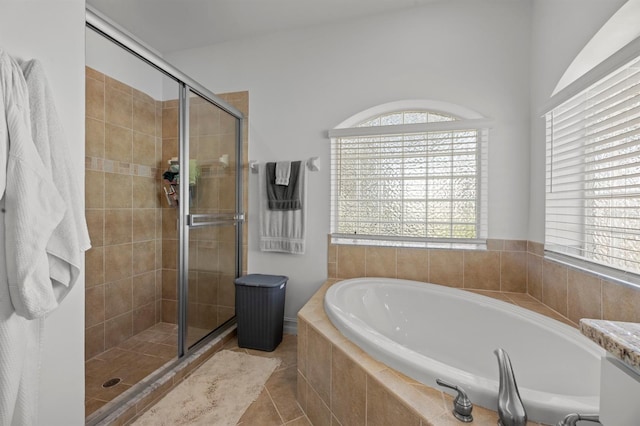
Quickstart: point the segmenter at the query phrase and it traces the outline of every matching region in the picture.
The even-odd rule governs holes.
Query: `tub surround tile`
[[[451,287],[463,287],[463,273],[464,257],[462,251],[448,250],[429,250],[429,282],[436,284],[445,285]]]
[[[334,347],[332,354],[331,383],[331,411],[341,424],[355,425],[364,418],[366,413],[366,374],[365,370],[361,368],[344,352],[341,349]]]
[[[365,253],[365,277],[386,277],[395,278],[397,275],[397,269],[396,265],[397,261],[397,248],[379,247],[375,247],[371,246],[366,248]]]
[[[513,292],[526,293],[527,287],[527,253],[523,251],[506,251],[500,253],[500,290],[504,292]]]
[[[480,289],[487,290],[500,290],[500,253],[495,251],[464,251],[464,288]]]
[[[571,269],[568,269],[568,310],[567,317],[577,324],[582,318],[602,319],[602,282],[599,277]]]
[[[539,256],[535,255],[531,253],[527,253],[527,293],[536,299],[542,301],[542,268],[543,258]]]
[[[377,378],[367,374],[367,382],[366,393],[367,391],[366,424],[369,426],[386,426],[394,424],[408,426],[420,426],[421,420],[410,408],[406,406],[392,394],[391,390],[386,385],[386,381],[389,377]]]
[[[397,252],[397,278],[424,282],[428,282],[429,278],[429,254],[427,250],[415,249],[399,249]]]
[[[312,327],[308,328],[307,341],[308,354],[307,367],[307,377],[309,384],[327,406],[330,404],[331,380],[331,358],[332,347],[328,340],[321,334]]]
[[[544,259],[543,264],[542,301],[543,303],[564,316],[567,314],[568,288],[568,268],[555,262]]]
[[[612,282],[603,281],[602,296],[602,305],[603,313],[602,319],[607,320],[640,323],[640,317],[640,289],[617,284]]]
[[[338,246],[337,260],[337,276],[340,278],[354,278],[366,276],[366,247],[350,246]]]
[[[451,414],[452,398],[439,389],[426,386],[402,374],[375,360],[339,332],[328,319],[323,307],[324,296],[329,287],[341,280],[327,280],[298,313],[297,384],[297,399],[299,405],[313,425],[344,425],[351,424],[374,425],[402,424],[419,426],[436,425],[458,425],[459,421]],[[533,310],[544,311],[549,317],[571,322],[526,293],[473,290],[468,290],[482,294],[488,294]],[[473,410],[475,424],[484,426],[495,425],[497,420],[496,412],[477,406]],[[362,373],[366,376],[364,393],[365,417],[361,417],[363,396],[359,392],[362,382]],[[530,421],[529,426],[538,425]],[[325,399],[328,393],[329,400]]]
[[[602,347],[614,356],[619,359],[640,374],[640,324],[627,322],[587,319],[580,320],[580,332]]]

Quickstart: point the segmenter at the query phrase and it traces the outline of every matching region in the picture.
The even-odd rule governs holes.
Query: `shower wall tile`
[[[104,121],[105,117],[105,86],[104,81],[100,81],[93,78],[86,78],[85,89],[86,87],[86,101],[85,105],[86,111],[86,116],[89,117]]]
[[[86,143],[85,156],[105,158],[105,122],[99,120],[87,117],[85,120]]]
[[[154,304],[156,299],[156,270],[142,274],[133,276],[133,284],[132,300],[134,308],[139,308],[148,304]]]
[[[132,242],[132,213],[131,209],[106,209],[104,212],[104,225],[106,230],[104,238],[104,245],[114,245],[128,243]]]
[[[135,243],[133,243],[133,274],[135,275],[147,272],[155,271],[156,267],[156,260],[155,249],[156,241],[154,240]]]
[[[162,300],[166,299],[176,301],[177,299],[177,280],[178,278],[176,270],[168,269],[162,269]]]
[[[85,208],[90,209],[95,208],[100,209],[104,208],[105,180],[105,175],[103,172],[87,170],[85,174]]]
[[[138,241],[155,240],[156,236],[156,209],[150,209],[134,209],[132,212],[132,238],[134,242]]]
[[[92,247],[100,247],[104,245],[104,217],[105,217],[103,209],[86,209],[85,214],[88,229],[91,241]]]
[[[163,109],[162,118],[162,135],[163,139],[169,138],[173,138],[177,140],[178,136],[178,110],[177,106],[172,108],[173,107],[167,107],[167,103]],[[176,152],[177,155],[177,149]]]
[[[89,359],[105,351],[105,330],[104,323],[91,327],[86,328],[85,333],[85,359]]]
[[[133,95],[133,88],[130,86],[106,75],[105,76],[105,80],[106,88],[109,89],[113,89],[121,91],[129,95]]]
[[[133,310],[133,334],[139,333],[151,327],[156,323],[155,318],[156,313],[155,312],[155,301],[137,308]]]
[[[150,326],[161,319],[162,280],[161,263],[162,216],[159,207],[161,189],[159,175],[162,138],[162,102],[88,67],[86,71],[86,192],[86,216],[93,248],[86,252],[87,320],[86,329],[87,349],[85,357],[89,358],[110,347],[135,330]],[[103,307],[101,311],[90,304],[95,303],[100,288],[103,295]]]
[[[105,208],[132,208],[132,176],[114,173],[105,173],[105,181],[104,198]]]
[[[105,321],[104,332],[105,349],[112,348],[133,335],[133,319],[132,312],[131,311],[114,318]]]
[[[98,286],[87,288],[85,292],[85,327],[91,327],[103,323],[105,319],[105,291],[104,285],[98,285]]]
[[[85,255],[85,285],[87,288],[102,284],[104,283],[104,247],[93,247],[87,251]]]
[[[111,282],[120,280],[132,276],[132,267],[133,263],[132,256],[132,244],[123,244],[119,245],[105,246],[105,282]]]
[[[125,128],[107,123],[105,127],[105,158],[108,159],[128,163],[132,163],[132,154],[133,132],[130,128]]]
[[[132,301],[132,278],[126,278],[121,280],[105,284],[105,318],[107,320],[131,311],[133,306]]]
[[[155,103],[151,98],[147,99],[139,98],[138,95],[133,98],[133,130],[149,135],[155,136],[156,125],[155,120],[156,118]],[[137,91],[136,91],[138,93],[142,93]]]
[[[158,166],[156,158],[156,138],[151,134],[146,134],[135,131],[133,134],[133,149],[132,153],[133,159],[133,163],[145,165],[152,167],[156,167]]]
[[[107,87],[105,94],[105,119],[106,123],[115,125],[130,129],[132,129],[132,120],[133,102],[131,94],[117,89],[113,87]]]

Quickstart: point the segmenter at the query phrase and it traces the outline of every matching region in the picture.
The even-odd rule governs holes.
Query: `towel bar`
[[[312,171],[319,171],[320,169],[320,161],[319,157],[310,157],[305,163],[309,170]],[[259,162],[254,160],[250,161],[249,162],[249,167],[252,173],[258,173],[259,169]]]

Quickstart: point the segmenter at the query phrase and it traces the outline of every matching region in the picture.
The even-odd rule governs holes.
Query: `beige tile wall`
[[[116,345],[132,335],[159,322],[160,285],[160,222],[157,171],[160,155],[160,104],[149,96],[88,67],[86,71],[86,215],[93,248],[86,253],[85,355],[87,359]]]
[[[590,318],[636,322],[640,322],[640,290],[607,279],[594,274],[571,268],[544,258],[543,244],[519,240],[488,240],[486,251],[421,249],[329,244],[328,255],[328,279],[343,279],[359,277],[383,277],[407,279],[467,289],[523,293],[527,293],[575,324],[582,318]]]
[[[589,318],[631,322],[640,322],[640,290],[630,287],[591,273],[572,268],[544,258],[544,249],[542,244],[529,241],[527,256],[528,293],[562,315],[577,323],[582,318]]]
[[[383,277],[405,279],[427,282],[454,287],[470,289],[525,293],[527,289],[527,241],[489,240],[486,251],[470,250],[402,248],[333,244],[329,241],[328,262],[328,279],[343,279],[359,277]]]

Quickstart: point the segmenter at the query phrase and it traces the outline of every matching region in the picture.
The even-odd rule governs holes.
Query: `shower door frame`
[[[242,250],[244,217],[243,202],[243,130],[245,117],[243,113],[167,62],[138,40],[87,4],[86,9],[86,27],[104,37],[178,83],[179,89],[179,164],[181,171],[189,170],[189,93],[194,93],[232,116],[236,119],[236,181],[235,214],[225,218],[218,217],[208,222],[200,222],[196,225],[188,210],[189,202],[189,191],[180,191],[179,198],[178,230],[179,234],[178,273],[178,324],[177,361],[196,350],[213,336],[214,332],[226,329],[225,325],[235,323],[235,314],[229,321],[213,330],[197,344],[189,348],[187,342],[188,278],[189,274],[188,261],[189,252],[188,245],[189,229],[196,226],[212,226],[234,224],[236,241],[235,248],[235,277],[241,276],[243,261],[243,248]]]

